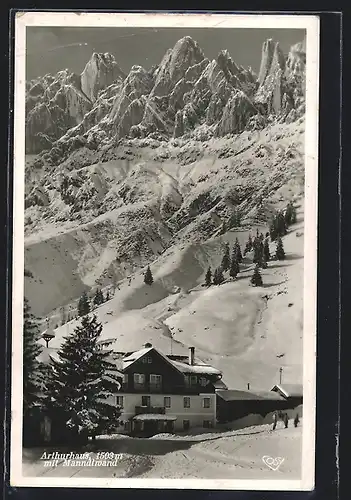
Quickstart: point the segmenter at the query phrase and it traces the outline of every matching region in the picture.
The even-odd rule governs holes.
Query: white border
[[[14,114],[14,169],[13,248],[12,353],[12,413],[10,463],[10,486],[141,488],[235,490],[281,490],[308,491],[314,489],[315,436],[316,318],[317,262],[317,201],[318,179],[318,111],[319,89],[319,18],[315,16],[279,15],[191,14],[80,13],[54,12],[22,12],[16,14],[15,25],[15,91]],[[22,344],[23,318],[24,254],[24,186],[25,152],[25,58],[27,26],[113,27],[122,26],[145,27],[257,28],[306,29],[307,35],[305,165],[305,198],[304,311],[303,365],[304,417],[302,448],[302,480],[230,480],[171,479],[53,478],[22,477],[22,369]]]

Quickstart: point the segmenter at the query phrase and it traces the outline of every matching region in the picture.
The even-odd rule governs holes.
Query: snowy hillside
[[[62,314],[74,318],[77,302],[84,289],[92,297],[97,287],[110,294],[110,300],[95,310],[104,327],[103,338],[112,341],[115,351],[134,351],[147,341],[164,351],[185,354],[189,345],[195,346],[198,356],[222,370],[224,381],[238,388],[250,386],[264,389],[276,382],[279,367],[283,366],[287,381],[302,381],[302,326],[304,183],[304,89],[305,55],[303,43],[293,47],[286,56],[271,39],[263,45],[261,68],[258,77],[249,69],[237,66],[227,51],[221,51],[216,60],[208,61],[195,41],[186,36],[166,53],[159,65],[148,72],[134,65],[127,76],[122,73],[116,61],[107,54],[94,54],[80,77],[70,74],[68,70],[27,83],[27,140],[25,238],[25,290],[34,314],[43,320],[48,316],[53,327],[61,324]],[[284,207],[292,200],[298,208],[298,219],[283,239],[286,261],[272,261],[262,272],[264,287],[255,288],[248,286],[254,267],[251,254],[245,258],[237,280],[227,279],[221,286],[203,287],[206,268],[220,265],[224,242],[232,245],[237,237],[243,249],[250,233],[267,232],[270,216]],[[65,335],[76,327],[79,320],[73,319],[56,329],[49,348],[57,348]],[[155,281],[151,286],[145,285],[142,275],[149,264]],[[239,214],[240,226],[232,221]]]

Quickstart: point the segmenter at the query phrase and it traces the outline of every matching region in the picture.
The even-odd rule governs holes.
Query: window
[[[137,388],[143,388],[145,384],[145,376],[144,374],[134,373],[134,387]]]
[[[191,375],[190,380],[190,385],[192,386],[196,386],[197,384],[197,376],[195,375]]]
[[[189,375],[185,375],[184,377],[185,379],[185,383],[186,387],[189,387],[190,385],[190,377]]]
[[[160,390],[162,386],[162,376],[160,375],[154,374],[150,374],[150,389],[156,390]]]
[[[116,402],[117,406],[118,406],[122,408],[124,407],[124,405],[123,396],[116,396]]]
[[[184,397],[184,408],[190,408],[190,397]]]
[[[206,428],[211,428],[213,427],[213,423],[212,420],[204,420],[203,423],[203,427]]]
[[[144,356],[142,359],[142,363],[147,364],[151,364],[152,362],[152,357],[150,356]]]
[[[151,404],[151,400],[150,396],[142,396],[142,406],[150,406]]]
[[[190,428],[190,421],[188,420],[183,420],[183,430],[186,431]]]
[[[171,408],[171,397],[164,397],[164,407],[167,408]]]
[[[204,377],[200,377],[199,382],[201,386],[205,387],[208,383],[207,379]]]
[[[206,397],[207,398],[203,398],[203,408],[210,408],[211,406],[211,399]]]
[[[128,386],[128,374],[124,374],[123,377],[122,387],[125,388]]]

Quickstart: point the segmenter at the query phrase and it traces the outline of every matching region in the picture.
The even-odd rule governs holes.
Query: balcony
[[[136,406],[135,409],[135,415],[142,414],[165,414],[165,407],[145,406]]]

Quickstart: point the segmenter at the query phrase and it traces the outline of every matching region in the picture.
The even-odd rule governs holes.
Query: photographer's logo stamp
[[[284,462],[284,458],[280,457],[275,457],[275,458],[268,456],[263,456],[262,459],[265,464],[266,465],[271,469],[275,471],[279,469],[280,465]]]

